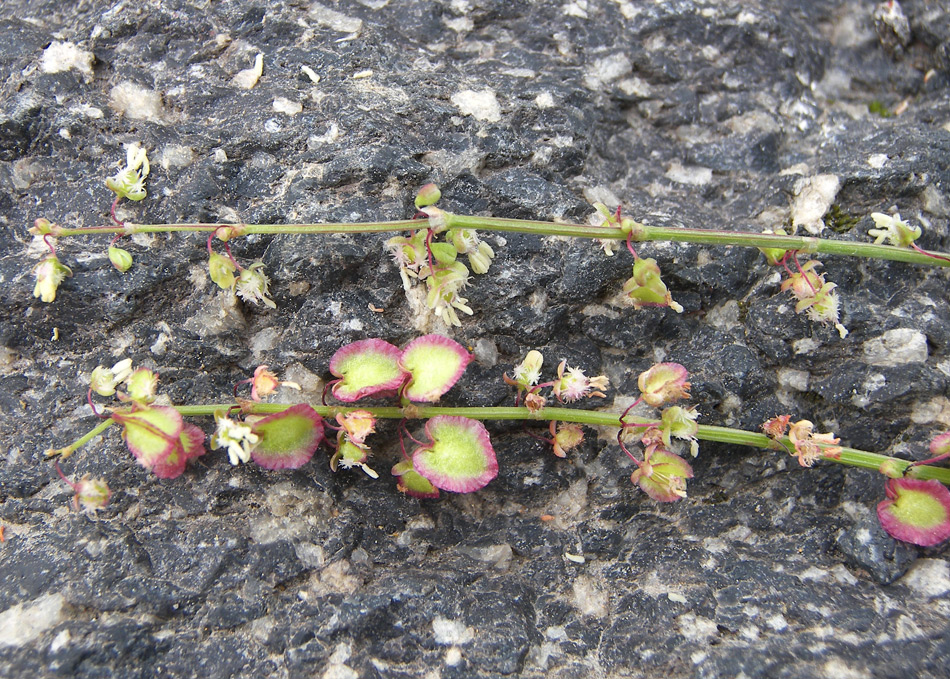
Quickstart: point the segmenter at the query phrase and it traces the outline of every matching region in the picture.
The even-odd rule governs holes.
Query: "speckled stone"
[[[260,363],[294,375],[317,401],[330,357],[341,344],[372,336],[402,345],[425,330],[448,333],[483,356],[444,399],[446,405],[502,405],[512,400],[500,377],[532,347],[544,351],[546,380],[560,359],[611,379],[607,410],[633,401],[638,373],[662,359],[687,365],[701,423],[753,429],[780,412],[811,420],[856,447],[923,460],[930,437],[947,428],[950,328],[947,270],[823,256],[823,269],[838,286],[847,337],[796,314],[777,274],[756,251],[638,243],[639,254],[655,258],[684,313],[623,307],[617,296],[633,262],[624,248],[608,258],[597,243],[515,234],[483,234],[497,253],[494,266],[465,290],[475,314],[453,331],[416,316],[379,234],[234,239],[238,260],[264,262],[277,310],[234,302],[207,281],[205,238],[181,234],[125,239],[136,265],[124,276],[108,265],[105,238],[61,239],[57,251],[73,272],[50,306],[33,298],[32,268],[43,254],[26,230],[38,216],[72,226],[107,223],[111,197],[103,182],[123,163],[125,143],[139,141],[153,160],[146,201],[119,207],[133,221],[346,221],[409,218],[416,187],[436,180],[446,209],[475,214],[587,222],[590,201],[619,202],[630,216],[655,225],[760,230],[791,223],[793,198],[816,175],[838,179],[827,237],[866,242],[872,211],[896,211],[925,228],[920,247],[950,250],[949,20],[940,2],[902,1],[912,38],[900,52],[883,48],[867,2],[538,0],[349,0],[283,3],[177,1],[130,3],[7,0],[0,29],[0,346],[0,573],[0,674],[11,679],[121,677],[499,677],[944,677],[947,668],[946,549],[900,546],[876,528],[873,514],[884,485],[875,472],[822,464],[807,470],[784,454],[704,443],[685,502],[657,505],[629,482],[632,465],[608,434],[593,433],[563,461],[513,423],[488,424],[501,467],[498,478],[478,493],[422,502],[400,495],[386,472],[399,453],[395,426],[381,424],[371,461],[383,478],[329,470],[325,450],[296,472],[231,467],[221,450],[209,453],[177,480],[161,481],[138,467],[112,430],[61,464],[66,474],[106,477],[114,491],[111,505],[95,517],[70,511],[71,491],[44,459],[44,451],[74,439],[95,423],[84,399],[90,370],[124,356],[156,369],[172,402],[220,401]],[[71,43],[84,55],[62,70],[42,66],[52,43]],[[911,361],[888,362],[886,338],[912,338]],[[261,54],[264,70],[249,90],[233,80]],[[28,635],[15,626],[32,609],[44,613]]]

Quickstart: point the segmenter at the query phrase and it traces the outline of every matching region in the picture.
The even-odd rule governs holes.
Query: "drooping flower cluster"
[[[698,453],[698,425],[696,421],[698,414],[695,408],[667,405],[689,397],[690,382],[688,372],[681,364],[660,362],[638,376],[638,384],[641,393],[639,399],[629,406],[621,418],[622,427],[618,435],[618,443],[638,467],[631,475],[631,481],[637,485],[653,499],[662,502],[673,502],[686,496],[686,479],[693,477],[692,468],[686,461],[672,450],[674,438],[689,441],[691,454],[694,458]],[[626,418],[628,413],[641,402],[656,408],[668,406],[662,410],[659,421],[628,422]],[[642,462],[624,446],[624,437],[627,431],[636,431],[643,428],[640,441],[644,448]]]
[[[386,245],[399,268],[404,288],[408,293],[414,280],[424,281],[427,289],[426,306],[448,326],[461,326],[458,313],[473,315],[467,299],[460,294],[469,283],[469,267],[457,260],[459,255],[467,255],[471,271],[477,274],[487,273],[495,254],[490,245],[482,241],[474,229],[450,229],[450,215],[433,206],[442,195],[435,184],[427,184],[420,189],[414,204],[421,214],[428,217],[427,228],[414,231],[410,236],[399,236],[389,239]],[[444,242],[434,240],[444,232]]]
[[[512,377],[506,374],[502,377],[507,384],[517,387],[519,403],[523,397],[528,409],[539,410],[546,404],[547,400],[542,393],[543,389],[550,388],[553,395],[559,403],[570,403],[585,398],[606,397],[602,390],[608,388],[609,382],[606,376],[587,377],[584,371],[577,367],[568,367],[566,359],[560,362],[556,371],[556,379],[548,382],[539,383],[544,357],[537,349],[528,352],[524,360],[515,366]]]
[[[539,413],[547,406],[548,399],[542,390],[550,388],[550,394],[560,403],[571,403],[584,398],[605,397],[603,390],[607,389],[609,382],[606,376],[587,377],[584,371],[577,367],[568,367],[566,359],[557,364],[556,379],[539,384],[544,357],[538,350],[530,350],[519,364],[514,366],[511,376],[504,373],[503,378],[506,383],[517,388],[516,404],[523,402],[526,408],[533,413]],[[550,438],[545,440],[552,445],[554,454],[558,457],[566,457],[566,452],[581,444],[584,439],[583,429],[577,424],[552,420],[549,426]]]
[[[270,281],[263,271],[264,264],[258,261],[245,268],[239,268],[236,262],[228,256],[212,252],[209,256],[208,266],[210,279],[221,289],[233,291],[246,302],[256,305],[262,303],[271,308],[276,308],[275,302],[268,297]]]
[[[808,420],[801,420],[790,424],[791,417],[787,415],[780,415],[765,422],[762,426],[763,432],[771,439],[786,448],[792,456],[796,457],[802,467],[812,467],[817,460],[825,458],[836,459],[842,451],[842,447],[837,445],[840,440],[830,433],[816,433],[812,422]],[[784,441],[787,433],[787,443]]]
[[[634,258],[632,277],[625,281],[622,289],[625,296],[633,305],[636,311],[646,306],[655,307],[667,307],[678,313],[683,313],[683,307],[673,300],[671,293],[662,279],[660,268],[655,259],[649,258],[641,258],[633,247],[632,240],[645,227],[631,218],[622,216],[620,206],[614,211],[609,210],[604,204],[599,202],[592,204],[596,211],[590,220],[595,226],[619,229],[626,238],[626,247]],[[601,245],[608,256],[613,256],[617,241],[613,239],[601,239]]]
[[[367,459],[371,452],[365,441],[368,436],[375,432],[376,419],[370,412],[363,410],[357,410],[346,413],[337,414],[336,419],[340,427],[337,437],[337,448],[330,462],[330,466],[333,471],[337,471],[338,465],[346,469],[358,467],[372,478],[378,478],[378,474],[366,464]]]
[[[782,291],[791,291],[798,301],[795,308],[798,313],[806,312],[811,319],[816,321],[833,324],[841,336],[845,337],[849,331],[839,322],[839,299],[836,290],[837,284],[825,281],[825,274],[818,274],[815,270],[821,263],[815,260],[810,260],[799,266],[799,271],[792,273],[781,285]]]

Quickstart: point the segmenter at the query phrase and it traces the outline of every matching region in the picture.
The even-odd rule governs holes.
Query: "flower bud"
[[[154,400],[156,392],[158,380],[158,375],[152,371],[146,368],[139,368],[132,373],[128,380],[127,389],[128,396],[134,401],[142,403],[149,403]]]
[[[643,401],[652,406],[657,407],[690,396],[690,384],[688,380],[688,372],[684,366],[676,363],[659,363],[639,375],[638,384]]]
[[[633,276],[624,283],[623,290],[632,301],[635,309],[639,309],[643,306],[667,306],[678,313],[682,313],[683,307],[674,301],[667,287],[660,277],[660,269],[655,259],[649,258],[638,258],[633,265]]]
[[[216,253],[212,253],[209,258],[208,266],[211,279],[219,287],[224,290],[229,290],[234,287],[236,280],[234,274],[236,267],[229,257]]]
[[[108,255],[111,262],[116,269],[123,273],[129,270],[133,263],[132,255],[126,250],[111,245],[108,249]]]
[[[93,510],[104,508],[108,503],[111,495],[111,491],[107,483],[101,479],[84,479],[76,482],[75,487],[74,505],[77,510],[82,506],[83,509],[89,509]]]
[[[698,431],[698,426],[696,419],[698,414],[694,408],[684,408],[680,406],[669,406],[662,412],[660,429],[662,433],[662,441],[667,446],[671,446],[671,437],[694,440]]]
[[[480,242],[477,248],[474,252],[470,252],[468,256],[472,271],[479,275],[487,273],[495,254],[492,248],[486,242]]]
[[[514,367],[514,381],[519,387],[527,388],[536,385],[540,377],[541,370],[543,363],[543,355],[538,350],[531,350],[527,354],[524,360]]]
[[[29,229],[30,233],[37,235],[50,235],[53,231],[53,226],[50,221],[44,218],[39,218],[34,221],[34,226]]]
[[[420,209],[433,205],[441,198],[441,192],[438,186],[434,183],[428,183],[419,189],[415,199],[415,208]]]
[[[36,281],[33,293],[34,297],[40,298],[42,302],[50,303],[55,300],[57,289],[64,279],[72,275],[72,271],[60,262],[55,254],[51,254],[39,263],[34,269]]]
[[[211,448],[227,448],[230,463],[235,466],[250,461],[252,450],[260,443],[260,437],[254,433],[251,426],[245,423],[228,418],[226,410],[219,410],[214,413],[216,424],[216,429],[210,440]]]

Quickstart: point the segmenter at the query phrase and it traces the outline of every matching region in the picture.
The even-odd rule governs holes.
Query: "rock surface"
[[[636,394],[636,375],[659,359],[687,365],[702,423],[754,428],[778,412],[809,419],[854,447],[923,458],[929,438],[950,425],[950,306],[947,270],[824,257],[824,269],[839,288],[847,338],[797,315],[776,274],[756,251],[662,244],[641,246],[659,265],[684,314],[618,306],[617,295],[631,268],[625,252],[609,258],[592,242],[487,233],[498,258],[467,292],[475,314],[454,331],[415,316],[379,235],[238,238],[231,247],[242,261],[263,260],[277,310],[231,301],[206,281],[203,237],[160,234],[125,244],[137,261],[126,276],[109,266],[104,238],[61,239],[58,252],[73,271],[50,306],[32,298],[32,267],[44,251],[25,231],[40,216],[70,226],[105,224],[112,197],[103,185],[138,140],[154,161],[145,202],[122,205],[119,215],[138,222],[222,220],[265,223],[394,219],[410,217],[416,187],[435,180],[450,211],[586,222],[591,201],[613,202],[647,224],[759,230],[793,222],[843,240],[866,241],[871,212],[895,209],[924,228],[922,248],[949,250],[950,23],[945,2],[902,2],[911,38],[886,41],[875,27],[872,3],[841,0],[752,2],[595,0],[352,0],[281,3],[178,1],[130,3],[7,0],[0,28],[0,310],[0,526],[0,667],[5,677],[806,677],[943,677],[950,662],[947,552],[898,546],[872,523],[884,483],[873,472],[823,465],[806,471],[789,457],[719,444],[703,444],[686,502],[659,506],[629,483],[630,463],[609,438],[593,435],[564,461],[511,425],[489,425],[502,471],[477,494],[419,502],[359,473],[331,473],[322,454],[294,473],[235,467],[217,450],[174,481],[160,481],[135,464],[113,430],[62,464],[67,475],[105,476],[116,493],[96,517],[76,513],[43,452],[80,436],[94,422],[84,398],[89,371],[124,356],[156,369],[172,402],[218,401],[262,362],[305,384],[304,396],[318,400],[330,355],[343,343],[377,335],[399,345],[428,329],[451,334],[480,355],[445,404],[507,404],[501,376],[532,347],[612,379],[607,409]],[[377,470],[396,457],[392,427],[379,433]]]

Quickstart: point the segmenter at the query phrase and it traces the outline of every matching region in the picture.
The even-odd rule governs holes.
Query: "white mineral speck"
[[[319,25],[329,28],[336,31],[347,33],[358,33],[362,27],[362,19],[351,17],[318,3],[312,3],[309,10],[309,18]]]
[[[622,53],[617,53],[595,61],[585,72],[584,85],[593,90],[600,89],[604,84],[612,82],[631,73],[633,69],[633,65],[627,56]]]
[[[283,97],[278,97],[273,102],[272,107],[275,112],[282,113],[292,117],[302,112],[303,108],[302,103]]]
[[[950,563],[941,559],[929,558],[923,558],[917,560],[905,575],[898,581],[925,596],[934,597],[943,595],[950,591]]]
[[[172,168],[181,168],[186,167],[192,163],[194,159],[194,151],[188,146],[173,144],[168,144],[162,149],[160,163],[165,170]]]
[[[110,93],[110,106],[119,113],[133,119],[143,119],[161,123],[162,113],[162,99],[161,94],[132,82],[125,81],[113,87]]]
[[[56,593],[44,595],[30,602],[15,605],[0,613],[0,647],[17,647],[27,645],[39,637],[42,633],[59,623],[64,617],[63,610],[65,603],[65,599],[62,594]]]
[[[537,95],[535,99],[535,103],[539,108],[544,109],[548,109],[554,107],[555,103],[553,97],[551,93],[546,91]]]
[[[778,370],[778,380],[780,385],[787,389],[799,391],[803,391],[807,390],[810,376],[807,371],[796,370],[787,368],[782,368]]]
[[[878,366],[894,366],[915,363],[924,363],[928,357],[927,338],[922,332],[908,328],[896,328],[885,332],[881,335],[866,341],[863,346],[864,358],[867,363]]]
[[[498,122],[501,118],[501,109],[494,91],[489,89],[479,91],[469,90],[463,90],[452,95],[451,100],[458,108],[463,115],[469,115],[480,121],[489,122]]]
[[[45,73],[58,73],[74,69],[80,71],[85,78],[91,78],[93,74],[93,68],[94,56],[92,52],[84,51],[71,42],[64,42],[54,41],[44,50],[40,66],[41,70]]]
[[[433,633],[435,642],[441,645],[455,645],[464,644],[470,641],[474,638],[474,632],[472,628],[466,626],[461,620],[451,620],[441,617],[436,617],[432,622]]]
[[[700,186],[710,183],[712,180],[713,174],[711,169],[697,166],[683,166],[678,162],[674,161],[664,175],[669,179],[677,183]]]
[[[822,218],[831,206],[840,187],[840,180],[835,174],[823,174],[800,179],[795,184],[795,194],[791,207],[793,226],[801,226],[810,233],[817,234],[823,227]]]

